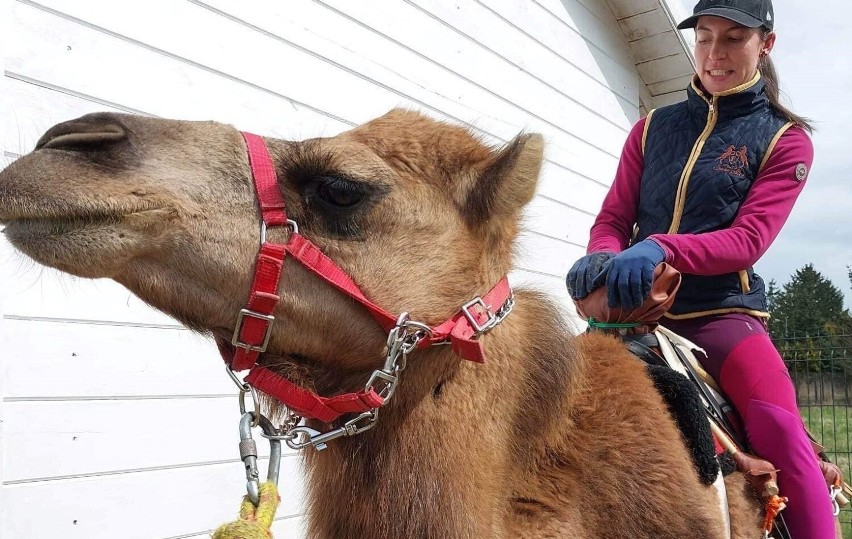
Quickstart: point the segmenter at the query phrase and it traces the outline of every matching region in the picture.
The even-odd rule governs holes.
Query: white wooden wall
[[[54,123],[100,109],[186,119],[215,119],[261,134],[289,138],[332,135],[399,106],[417,108],[437,117],[469,125],[492,142],[506,141],[522,130],[542,132],[547,138],[547,161],[537,197],[530,208],[514,284],[529,283],[551,291],[567,304],[563,275],[584,249],[590,224],[611,180],[628,127],[638,118],[639,96],[644,90],[615,20],[603,0],[264,0],[1,0],[0,23],[5,24],[5,75],[0,83],[0,150],[5,164],[30,150],[41,133]],[[113,282],[79,280],[41,268],[18,255],[0,238],[0,333],[9,336],[0,350],[2,372],[0,534],[10,539],[197,538],[234,516],[245,485],[237,453],[237,405],[233,389],[211,344],[147,307]],[[281,482],[284,502],[274,529],[278,538],[302,538],[299,458],[289,453],[284,460]]]

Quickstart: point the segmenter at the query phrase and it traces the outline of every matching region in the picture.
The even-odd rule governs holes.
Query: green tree
[[[768,293],[772,298],[770,302],[770,327],[774,336],[781,337],[816,335],[823,333],[827,323],[841,320],[848,316],[843,307],[843,295],[841,290],[814,268],[813,264],[807,264],[792,275],[791,279],[779,292],[772,281]]]
[[[850,285],[852,288],[852,266],[847,265],[848,275],[850,281]]]
[[[841,290],[814,268],[813,264],[807,264],[791,276],[791,280],[779,290],[774,282],[770,281],[767,292],[770,314],[769,327],[779,351],[793,371],[827,372],[832,364],[835,370],[842,368],[840,363],[848,360],[848,351],[852,342],[852,317],[843,307],[843,295]]]
[[[770,313],[774,312],[776,310],[777,306],[778,297],[781,292],[778,287],[775,279],[770,279],[768,283],[767,290],[767,301],[768,309]]]

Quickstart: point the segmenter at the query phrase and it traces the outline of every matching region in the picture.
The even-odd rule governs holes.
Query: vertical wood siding
[[[292,138],[333,135],[402,105],[471,128],[487,141],[497,145],[523,131],[543,132],[547,140],[546,161],[538,194],[527,212],[513,283],[534,285],[555,294],[568,307],[563,275],[584,249],[589,227],[614,173],[623,140],[639,114],[640,96],[646,93],[620,29],[603,0],[533,0],[522,2],[463,0],[313,0],[236,2],[228,0],[74,0],[1,0],[0,18],[6,26],[0,123],[0,166],[27,152],[51,124],[102,109],[193,120],[213,119],[268,136]],[[0,530],[2,537],[167,539],[206,537],[211,529],[235,516],[244,482],[237,451],[235,394],[212,344],[151,309],[114,282],[75,279],[40,267],[18,255],[0,238],[0,334],[9,336],[0,353],[2,372]],[[302,537],[302,489],[299,457],[287,451],[282,470],[283,506],[274,530],[282,538]]]

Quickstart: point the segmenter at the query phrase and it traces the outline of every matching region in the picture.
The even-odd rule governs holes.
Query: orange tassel
[[[771,532],[774,524],[774,520],[781,511],[786,508],[786,505],[788,498],[777,495],[773,495],[767,498],[765,506],[765,516],[763,526],[765,537]]]

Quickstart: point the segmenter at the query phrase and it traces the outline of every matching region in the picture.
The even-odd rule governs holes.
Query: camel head
[[[5,234],[15,247],[38,262],[78,276],[116,279],[144,300],[193,328],[228,337],[247,298],[260,239],[260,216],[244,142],[238,130],[218,123],[177,121],[99,112],[51,127],[31,152],[0,172],[0,221],[6,225]],[[266,139],[289,215],[303,234],[346,271],[373,302],[392,312],[408,311],[413,318],[432,324],[445,320],[470,298],[485,292],[511,268],[511,246],[517,231],[520,210],[533,196],[542,158],[542,138],[537,135],[521,135],[501,148],[489,148],[462,128],[438,122],[412,111],[394,110],[384,116],[336,136],[298,142]],[[386,337],[365,310],[293,261],[286,261],[279,291],[281,296],[269,349],[276,354],[354,369],[373,367]],[[278,227],[267,232],[272,241],[285,242],[289,230]]]

